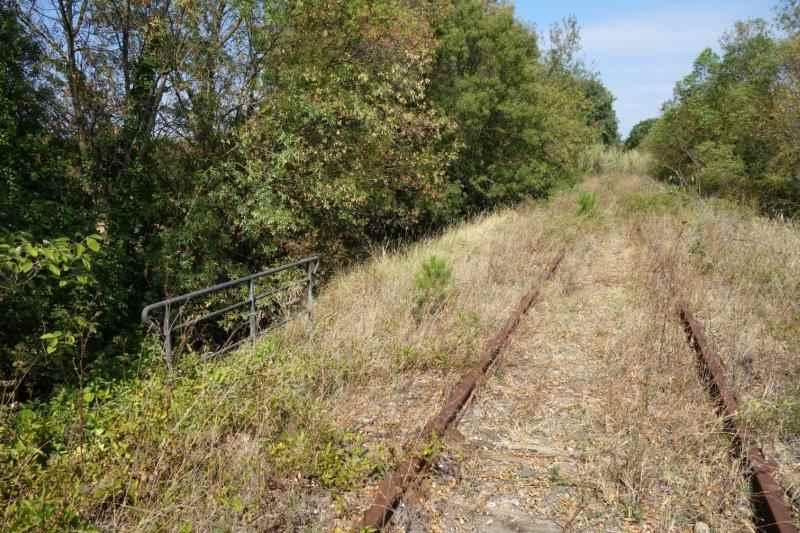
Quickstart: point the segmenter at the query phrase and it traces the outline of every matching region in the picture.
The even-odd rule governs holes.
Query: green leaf
[[[59,277],[60,277],[61,273],[61,271],[56,265],[52,263],[48,263],[47,267],[54,276]]]
[[[29,260],[23,260],[19,266],[19,271],[22,273],[26,273],[32,270],[33,266],[33,262]]]
[[[34,246],[29,243],[25,243],[25,249],[29,256],[34,257],[38,257],[39,252],[38,251]]]
[[[97,252],[100,250],[100,245],[95,239],[91,237],[87,237],[86,240],[86,244],[92,251]]]

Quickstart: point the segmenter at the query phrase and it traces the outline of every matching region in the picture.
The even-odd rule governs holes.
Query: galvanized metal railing
[[[238,326],[223,332],[228,337],[216,349],[202,354],[202,358],[207,359],[232,350],[248,342],[254,345],[259,337],[297,317],[300,313],[291,314],[291,305],[305,302],[305,312],[311,325],[313,316],[315,276],[319,270],[320,256],[312,256],[298,261],[154,303],[145,307],[142,312],[142,322],[154,328],[163,336],[164,356],[169,371],[173,368],[175,349],[172,336],[179,331],[184,332],[183,340],[185,345],[193,327],[202,322],[239,312],[233,319]],[[247,285],[247,298],[203,314],[187,310],[190,303],[199,301],[215,293],[244,286]],[[269,285],[263,293],[258,294],[258,282],[279,275],[277,274],[299,272],[303,276],[279,286]],[[279,297],[293,291],[297,296],[293,301],[280,301]],[[273,305],[264,307],[258,303],[271,297]],[[245,325],[249,330],[248,335],[240,338]],[[276,306],[285,316],[276,316]],[[163,311],[160,317],[154,316],[157,311]],[[245,314],[238,310],[247,307]]]

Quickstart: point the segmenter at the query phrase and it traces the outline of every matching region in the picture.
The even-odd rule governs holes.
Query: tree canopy
[[[642,142],[649,133],[655,124],[657,120],[653,118],[641,121],[634,126],[625,141],[624,146],[626,150],[633,150],[639,147]]]
[[[325,254],[328,265],[353,260],[375,242],[413,238],[477,211],[547,194],[553,186],[576,176],[579,152],[593,142],[617,143],[617,127],[610,92],[574,58],[581,41],[574,18],[552,28],[550,49],[542,48],[540,35],[514,18],[513,9],[504,3],[475,0],[438,0],[424,4],[411,0],[280,0],[276,2],[77,0],[0,0],[0,89],[0,264],[4,282],[0,311],[12,318],[0,337],[0,371],[20,399],[43,396],[60,384],[75,383],[81,373],[121,373],[139,354],[138,312],[145,303],[251,272],[313,251]],[[53,331],[65,340],[53,345]],[[57,254],[43,262],[39,254]]]
[[[766,212],[794,215],[800,207],[800,69],[800,39],[790,28],[796,28],[797,2],[786,1],[778,20],[779,25],[789,33],[781,32],[763,20],[740,22],[721,39],[721,55],[708,48],[699,55],[690,74],[676,85],[673,99],[665,104],[662,116],[653,127],[646,144],[655,157],[658,174],[665,178],[693,185],[704,193],[756,200]]]

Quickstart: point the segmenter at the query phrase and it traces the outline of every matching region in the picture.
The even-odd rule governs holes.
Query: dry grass
[[[642,234],[634,229],[642,222],[629,212],[627,194],[641,194],[650,182],[628,177],[588,179],[581,188],[596,195],[598,205],[591,216],[582,217],[565,262],[529,319],[522,324],[497,376],[488,381],[475,405],[459,426],[465,445],[453,444],[466,457],[455,479],[435,474],[421,512],[426,527],[434,531],[476,531],[499,522],[507,525],[544,522],[543,526],[573,531],[684,531],[703,521],[718,531],[746,531],[751,529],[747,490],[737,464],[730,459],[728,439],[722,434],[722,424],[697,377],[692,353],[688,348],[672,309],[673,279],[644,243]],[[565,195],[548,208],[551,214],[578,208],[578,191]],[[558,247],[558,233],[544,232],[548,247]]]
[[[660,214],[640,210],[634,215],[651,253],[651,258],[691,304],[705,325],[708,336],[723,358],[730,382],[742,400],[742,420],[754,428],[758,441],[768,455],[778,460],[783,485],[792,496],[796,511],[800,509],[800,360],[797,356],[800,345],[800,282],[800,233],[794,223],[757,217],[751,210],[718,200],[702,200],[677,194],[646,182],[650,197],[660,199],[650,204],[661,203]]]
[[[474,362],[484,341],[495,332],[521,294],[555,253],[550,244],[555,236],[566,242],[575,234],[574,205],[565,206],[562,216],[531,205],[487,215],[399,251],[376,250],[372,259],[335,278],[322,289],[316,308],[316,325],[310,338],[304,323],[296,323],[253,353],[245,352],[187,374],[173,387],[168,427],[157,441],[148,435],[131,445],[135,463],[136,497],[89,513],[107,529],[136,531],[177,530],[191,526],[193,531],[208,531],[215,528],[245,530],[327,531],[336,525],[346,527],[364,503],[365,491],[396,456],[398,445],[414,436],[463,369]],[[416,295],[413,276],[430,256],[442,257],[453,269],[453,281],[444,303],[420,319],[414,313]],[[163,404],[162,381],[153,381],[149,392]],[[121,471],[110,472],[107,483],[119,483]],[[545,247],[543,234],[551,235]]]
[[[647,179],[615,174],[593,179],[546,202],[492,213],[400,250],[377,249],[371,260],[333,278],[320,292],[313,335],[299,322],[252,351],[189,371],[166,394],[162,377],[151,376],[134,385],[114,417],[114,449],[82,458],[67,456],[42,479],[54,491],[86,473],[81,464],[92,464],[97,476],[76,505],[85,520],[110,530],[156,531],[324,531],[348,527],[363,509],[378,477],[399,458],[401,444],[413,439],[461,374],[556,253],[566,245],[568,257],[536,311],[522,325],[500,370],[475,401],[479,411],[461,430],[480,436],[502,432],[508,449],[534,439],[546,439],[550,448],[564,450],[569,472],[504,487],[529,494],[533,505],[567,477],[572,491],[547,516],[578,531],[604,524],[611,530],[682,531],[701,520],[721,531],[745,531],[749,527],[746,491],[713,408],[700,385],[672,306],[675,291],[687,296],[705,322],[746,405],[748,420],[760,430],[765,451],[781,461],[785,484],[798,487],[798,423],[792,416],[800,368],[800,317],[795,306],[800,288],[800,232],[791,224],[766,220],[722,202],[700,200],[665,188]],[[413,277],[431,255],[444,259],[454,273],[443,304],[415,314],[418,296]],[[447,490],[466,507],[481,507],[463,487],[490,490],[480,475],[501,476],[468,446],[462,450],[464,478]],[[598,168],[640,169],[642,160],[618,161],[618,155]],[[578,214],[580,192],[594,193],[598,204],[591,211]],[[552,468],[540,455],[517,452],[514,460]],[[447,518],[430,511],[431,524]]]
[[[638,150],[632,150],[628,151],[618,146],[610,147],[599,144],[595,144],[584,152],[579,163],[581,170],[588,175],[648,175],[652,166],[652,158],[649,153]]]

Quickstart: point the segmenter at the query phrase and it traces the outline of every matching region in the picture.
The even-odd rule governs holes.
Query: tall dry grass
[[[465,367],[474,363],[485,340],[490,337],[555,252],[554,243],[566,244],[578,234],[573,198],[554,199],[554,213],[535,204],[495,212],[453,227],[444,233],[400,249],[376,248],[371,259],[337,276],[319,291],[312,334],[303,323],[295,323],[257,348],[210,365],[193,366],[188,361],[168,394],[160,376],[143,382],[135,398],[145,408],[120,414],[135,431],[117,439],[131,461],[98,453],[94,460],[105,472],[93,484],[108,486],[115,497],[104,501],[100,494],[88,494],[75,504],[89,521],[107,529],[135,531],[178,530],[190,524],[193,530],[331,530],[334,526],[346,527],[363,502],[363,491],[393,462],[402,443],[412,438]],[[415,275],[431,256],[442,258],[453,272],[443,303],[419,313]],[[70,468],[45,474],[41,480],[57,488]],[[156,417],[158,423],[148,428],[148,417]],[[129,399],[120,398],[120,404],[130,406]]]
[[[752,208],[717,199],[703,199],[648,181],[623,198],[622,209],[637,226],[650,252],[650,259],[675,288],[674,292],[687,299],[705,325],[708,336],[722,357],[730,383],[741,398],[741,421],[753,428],[753,442],[778,462],[780,476],[796,510],[800,510],[800,456],[797,452],[800,438],[800,335],[800,230],[794,222],[760,217]],[[670,298],[669,293],[662,290],[663,298]]]
[[[105,414],[119,430],[100,447],[67,452],[30,482],[31,499],[46,489],[67,496],[78,478],[85,488],[73,503],[83,520],[109,530],[329,530],[349,527],[377,478],[399,458],[401,444],[413,438],[465,367],[469,366],[518,300],[562,246],[570,250],[564,269],[549,295],[565,298],[581,284],[633,283],[630,296],[613,304],[613,318],[621,333],[612,340],[600,336],[590,354],[600,363],[584,386],[601,400],[586,407],[586,425],[595,460],[587,468],[610,513],[630,514],[632,504],[644,515],[640,524],[680,524],[684,517],[739,529],[749,510],[739,508],[745,494],[714,415],[697,416],[703,393],[671,307],[671,293],[681,290],[693,303],[726,360],[734,384],[741,391],[749,420],[764,433],[760,444],[781,462],[785,484],[797,487],[797,432],[792,414],[800,366],[795,355],[800,347],[800,318],[796,304],[800,290],[800,234],[792,224],[766,220],[724,202],[700,200],[642,178],[620,175],[647,165],[645,156],[598,151],[586,161],[593,173],[610,173],[542,202],[488,214],[401,249],[377,248],[370,259],[333,278],[320,292],[313,333],[299,323],[262,343],[258,348],[209,365],[187,366],[169,389],[162,375],[147,376],[119,396]],[[444,260],[453,273],[442,303],[419,314],[415,275],[432,255]],[[554,331],[582,333],[593,316],[574,312],[566,306],[553,308]],[[596,272],[592,262],[611,247],[631,255],[625,272]],[[597,195],[591,216],[578,215],[581,192]],[[590,290],[578,302],[591,309]],[[529,335],[547,336],[550,329],[533,329]]]
[[[607,146],[600,144],[595,144],[587,149],[581,156],[579,162],[579,167],[584,174],[591,175],[632,175],[641,176],[649,174],[652,164],[652,158],[648,153],[637,149],[628,151],[618,146]]]

